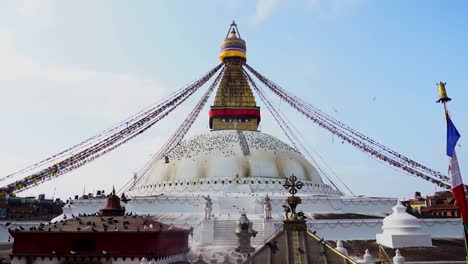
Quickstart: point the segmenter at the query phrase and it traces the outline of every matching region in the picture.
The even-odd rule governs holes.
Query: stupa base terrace
[[[132,197],[125,205],[127,212],[152,215],[156,220],[182,228],[193,228],[193,234],[192,243],[222,246],[235,246],[237,242],[235,234],[235,223],[241,214],[244,211],[254,224],[254,229],[260,233],[252,241],[252,246],[258,246],[273,233],[282,227],[284,216],[284,202],[288,194],[284,193],[261,192],[243,193],[218,192],[196,193],[186,193],[173,191],[156,196]],[[397,198],[339,196],[325,195],[304,195],[308,188],[304,188],[298,196],[302,199],[301,209],[308,218],[307,224],[310,230],[316,230],[318,235],[329,240],[370,240],[375,239],[376,234],[381,233],[383,218],[392,212],[392,208],[397,202]],[[461,226],[459,219],[430,219],[420,219],[424,231],[435,237],[461,238],[460,230]],[[94,213],[105,204],[105,198],[73,199],[74,214],[89,214]],[[205,220],[204,210],[205,198],[209,194],[213,205],[211,220]],[[264,200],[267,194],[272,206],[272,219],[264,220]],[[251,188],[268,188],[266,184],[260,185],[253,184]],[[210,233],[211,240],[203,236],[206,232]],[[215,184],[206,188],[216,188]]]

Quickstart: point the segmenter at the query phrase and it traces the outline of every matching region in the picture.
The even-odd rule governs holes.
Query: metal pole
[[[463,220],[461,214],[460,215],[460,219],[462,223],[463,233],[465,248],[465,262],[468,264],[468,246],[467,235],[467,231],[463,222]],[[444,115],[447,116],[447,110],[446,101],[444,101],[442,102],[444,111]],[[461,209],[459,207],[460,211],[461,213]],[[452,187],[453,189],[453,186]],[[453,195],[453,192],[452,193]],[[466,200],[466,197],[465,198]]]

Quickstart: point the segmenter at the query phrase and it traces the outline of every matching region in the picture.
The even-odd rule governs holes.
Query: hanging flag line
[[[322,118],[326,122],[328,122],[343,129],[347,131],[353,135],[367,142],[372,145],[374,145],[384,151],[412,167],[415,167],[423,170],[435,177],[439,178],[444,181],[448,182],[450,179],[445,175],[441,173],[431,169],[415,161],[410,159],[387,147],[366,136],[334,118],[317,108],[288,92],[265,77],[260,74],[248,65],[245,66],[257,76],[260,76],[266,82],[284,96],[288,96],[296,102],[314,113],[318,117]]]
[[[145,111],[141,118],[124,128],[99,141],[91,146],[73,155],[38,172],[0,188],[0,197],[4,197],[36,185],[49,178],[56,177],[76,169],[125,143],[129,140],[142,133],[166,116],[171,112],[179,105],[187,99],[202,86],[221,68],[222,64],[220,64],[202,77],[184,89],[174,97],[167,100],[163,100],[167,103],[162,104],[150,111]]]
[[[294,108],[320,126],[324,128],[360,150],[369,154],[373,157],[384,161],[389,164],[410,174],[426,180],[443,188],[449,189],[450,185],[446,182],[448,177],[443,175],[443,179],[438,175],[442,173],[435,175],[426,169],[427,167],[424,166],[407,158],[400,154],[396,155],[388,154],[388,151],[378,149],[372,142],[376,141],[365,140],[357,135],[344,128],[336,122],[335,122],[313,110],[311,105],[305,102],[301,99],[287,92],[282,88],[272,82],[248,65],[245,66],[251,72],[274,93],[284,100]],[[443,180],[434,179],[433,177],[438,177]]]
[[[0,182],[6,180],[27,172],[34,170],[51,163],[57,160],[66,156],[69,156],[89,146],[111,134],[126,127],[127,127],[144,116],[147,115],[156,109],[166,104],[171,100],[187,92],[187,88],[194,86],[202,77],[194,81],[188,85],[172,93],[168,97],[157,103],[155,103],[143,109],[137,113],[122,121],[112,127],[105,130],[77,144],[43,160],[33,164],[18,171],[12,173],[0,178]],[[216,67],[221,67],[221,64]]]
[[[198,118],[199,114],[205,105],[213,91],[214,90],[224,74],[225,68],[223,67],[218,75],[208,89],[194,108],[189,114],[180,127],[176,131],[166,142],[160,149],[136,174],[136,178],[133,178],[128,181],[119,189],[118,193],[122,193],[137,187],[138,184],[140,184],[143,178],[149,171],[153,167],[156,162],[162,159],[164,155],[168,153],[182,141],[184,137],[195,121]]]
[[[314,163],[322,176],[327,179],[329,183],[335,187],[335,189],[344,194],[344,193],[335,183],[329,176],[326,172],[322,170],[321,166],[319,164],[303,145],[295,133],[288,124],[285,119],[272,103],[268,96],[266,94],[261,88],[257,86],[255,82],[248,73],[244,69],[244,73],[250,83],[274,118],[290,141],[296,149],[297,151],[305,153],[308,158]],[[352,193],[348,187],[348,190]]]

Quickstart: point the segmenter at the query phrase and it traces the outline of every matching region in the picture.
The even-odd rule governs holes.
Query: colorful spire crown
[[[245,63],[246,59],[246,43],[241,37],[235,21],[233,21],[226,35],[226,37],[223,41],[221,45],[221,53],[219,59],[224,62],[228,58],[241,58]]]

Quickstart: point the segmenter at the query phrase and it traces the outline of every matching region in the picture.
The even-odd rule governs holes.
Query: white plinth
[[[415,234],[411,235],[405,234],[392,234],[385,233],[376,235],[377,243],[390,248],[395,248],[416,247],[432,247],[432,240],[430,234]]]
[[[201,230],[200,243],[201,245],[205,245],[212,244],[214,240],[214,220],[210,219],[211,220],[204,220],[202,224]]]
[[[264,219],[263,222],[263,238],[265,242],[271,235],[273,235],[276,231],[274,225],[274,223],[272,219]]]

